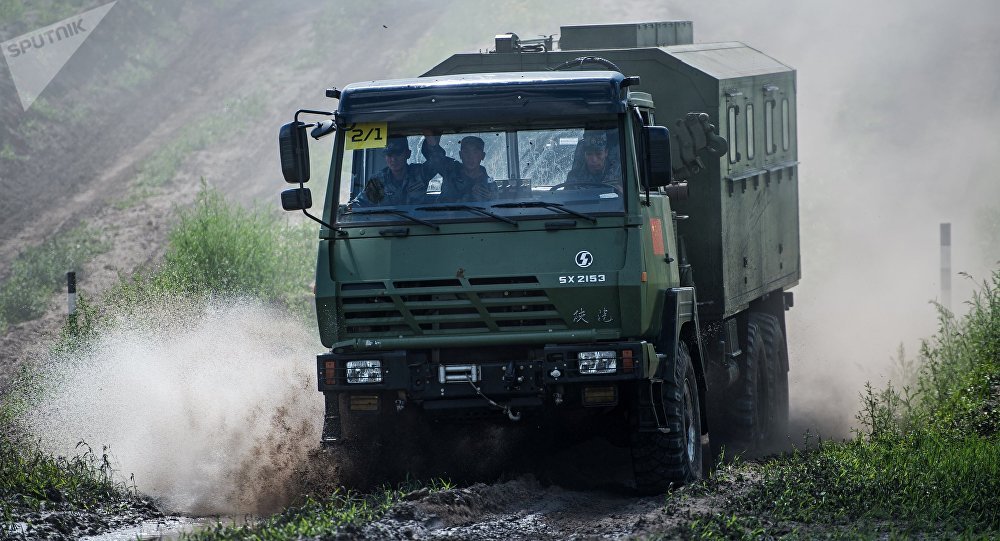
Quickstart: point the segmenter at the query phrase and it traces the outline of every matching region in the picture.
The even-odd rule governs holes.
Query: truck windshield
[[[337,148],[343,149],[337,195],[337,220],[340,225],[412,222],[416,219],[435,223],[481,221],[498,221],[514,224],[521,219],[582,216],[589,220],[601,215],[621,215],[624,211],[624,174],[619,130],[614,120],[601,124],[592,123],[541,128],[498,129],[494,127],[450,131],[419,129],[391,131],[389,137],[375,143],[351,141],[351,130],[342,131]],[[393,211],[373,212],[374,208]],[[351,148],[363,145],[375,148]]]

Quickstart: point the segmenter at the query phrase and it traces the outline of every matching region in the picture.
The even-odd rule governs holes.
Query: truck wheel
[[[773,446],[781,443],[781,439],[787,436],[789,412],[788,365],[787,345],[778,318],[768,314],[762,314],[760,325],[766,353],[768,359],[767,370],[767,387],[771,390],[768,402],[768,417],[771,439],[768,443]]]
[[[737,385],[739,397],[730,404],[731,439],[737,451],[758,454],[766,452],[770,443],[783,434],[787,426],[788,404],[787,373],[784,369],[786,356],[784,341],[777,318],[769,314],[754,312],[748,318],[746,348],[740,366],[740,379]]]
[[[672,486],[677,486],[702,478],[701,416],[697,382],[687,345],[682,342],[678,346],[677,357],[673,369],[664,375],[662,386],[662,398],[666,414],[665,429],[660,432],[636,432],[632,434],[631,449],[633,468],[637,489],[645,494],[667,491]]]

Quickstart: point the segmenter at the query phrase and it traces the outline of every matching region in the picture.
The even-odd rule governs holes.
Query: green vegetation
[[[27,524],[35,538],[48,538],[55,533],[86,532],[95,524],[103,524],[102,520],[88,521],[82,515],[108,515],[149,516],[158,514],[151,503],[137,492],[134,482],[130,485],[113,467],[108,447],[104,447],[99,455],[85,442],[79,442],[76,447],[77,455],[72,458],[51,455],[41,449],[40,441],[30,438],[17,423],[44,384],[34,372],[23,368],[0,403],[0,539],[14,538],[15,533],[8,530],[16,521]],[[75,518],[44,516],[53,512],[72,511]]]
[[[103,3],[99,0],[31,0],[0,0],[0,24],[5,28],[11,28],[17,33],[29,31],[34,28],[43,27],[84,11],[91,9]]]
[[[352,529],[380,518],[386,511],[412,491],[422,488],[420,484],[409,483],[395,488],[385,488],[365,495],[337,490],[331,495],[317,499],[308,496],[301,505],[290,507],[280,513],[253,524],[238,526],[219,524],[213,528],[187,535],[183,538],[197,541],[220,541],[252,539],[262,541],[292,540],[322,536],[337,532],[360,533]],[[433,491],[450,489],[451,485],[443,481],[433,481],[426,488]]]
[[[184,127],[172,141],[156,151],[141,165],[130,192],[126,197],[116,202],[115,207],[119,209],[129,208],[173,179],[184,162],[192,153],[206,148],[214,141],[230,138],[233,133],[248,127],[263,108],[263,99],[261,94],[252,94],[247,96],[226,101],[220,110]]]
[[[104,447],[100,456],[84,441],[77,444],[78,455],[72,458],[50,456],[41,449],[38,441],[30,438],[19,426],[18,422],[44,384],[34,372],[23,367],[0,402],[0,539],[4,533],[3,527],[26,513],[57,509],[94,510],[101,509],[118,510],[149,505],[142,501],[134,486],[129,487],[113,468],[108,448]]]
[[[77,316],[66,324],[58,351],[85,346],[102,327],[116,318],[140,313],[152,305],[182,298],[186,304],[220,295],[252,296],[280,304],[299,312],[309,311],[309,284],[313,273],[315,229],[307,224],[295,228],[273,213],[259,208],[249,210],[227,203],[222,193],[203,185],[194,207],[178,210],[180,222],[171,232],[164,262],[156,268],[124,279],[96,302],[80,293]],[[122,502],[138,501],[137,495],[122,483],[114,481],[106,451],[99,457],[84,445],[82,454],[72,459],[48,456],[40,450],[38,443],[18,435],[17,422],[46,385],[27,367],[4,394],[0,414],[0,518],[5,524],[26,512],[58,506],[87,511],[99,508],[112,511]],[[78,228],[17,259],[10,279],[0,290],[0,307],[16,318],[40,314],[69,262],[78,262],[101,246],[88,229]],[[308,505],[333,508],[351,517],[370,510],[377,502],[350,495],[337,495],[333,500]],[[35,280],[48,284],[41,290]]]
[[[73,458],[53,457],[39,450],[37,443],[5,434],[0,436],[0,517],[4,523],[10,523],[14,514],[27,511],[39,511],[46,507],[50,508],[54,505],[71,507],[79,510],[112,509],[117,506],[131,503],[139,497],[134,488],[126,486],[124,481],[117,479],[106,447],[100,457],[85,443],[81,442],[77,447],[83,453]]]
[[[27,158],[16,153],[16,152],[9,142],[5,142],[2,148],[0,148],[0,160],[13,162],[18,161],[23,161],[27,159]]]
[[[106,250],[109,246],[99,239],[98,232],[86,226],[82,225],[46,240],[42,245],[19,254],[11,266],[10,274],[0,287],[0,332],[6,332],[7,326],[40,317],[44,312],[52,296],[65,281],[65,272],[76,269],[95,255]]]
[[[192,152],[206,148],[211,142],[227,138],[233,133],[248,125],[253,115],[260,111],[264,102],[260,95],[251,95],[244,97],[226,101],[221,110],[185,127],[173,142],[161,148],[142,165],[135,183],[142,188],[157,187],[172,179],[185,158]]]
[[[759,467],[760,481],[727,503],[728,516],[706,517],[693,524],[689,534],[704,538],[756,537],[761,534],[798,536],[800,529],[773,525],[831,523],[851,537],[908,536],[923,532],[971,537],[991,536],[1000,532],[1000,515],[996,508],[996,496],[1000,491],[1000,287],[1000,269],[973,297],[970,314],[959,320],[942,309],[938,335],[923,344],[915,386],[900,391],[890,387],[878,393],[869,386],[864,394],[865,407],[858,417],[865,429],[849,442],[821,442],[813,448],[768,461]]]
[[[227,202],[223,193],[207,186],[204,182],[193,207],[178,210],[179,224],[170,232],[163,262],[158,266],[126,277],[104,294],[100,302],[93,304],[81,295],[77,319],[66,326],[61,349],[82,346],[108,321],[116,317],[140,315],[147,307],[183,298],[187,306],[217,296],[248,296],[278,304],[303,317],[312,315],[310,284],[313,276],[315,259],[315,228],[308,224],[293,226],[269,210],[258,207],[247,209]]]
[[[170,234],[163,265],[153,278],[153,283],[164,290],[192,294],[214,294],[245,295],[282,302],[290,306],[302,301],[306,297],[313,272],[315,229],[308,224],[294,228],[270,211],[259,207],[249,210],[228,203],[222,194],[203,185],[194,208],[180,210],[180,223]]]

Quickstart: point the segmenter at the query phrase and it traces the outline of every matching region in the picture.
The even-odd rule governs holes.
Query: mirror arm
[[[334,112],[304,109],[300,109],[295,113],[294,118],[294,122],[299,122],[299,114],[313,114],[325,116],[336,116],[336,113]]]
[[[303,214],[309,218],[325,227],[326,227],[332,231],[338,232],[341,230],[327,223],[321,219],[316,217],[309,213],[306,209],[302,209]]]
[[[321,219],[309,213],[306,208],[302,208],[301,210],[303,214],[312,220],[331,230],[339,233],[340,229],[334,226],[329,224]],[[300,182],[299,187],[300,190],[304,189],[304,183]]]
[[[336,113],[334,112],[314,110],[304,109],[299,109],[294,116],[294,121],[299,123],[299,114],[312,114],[326,116],[332,116],[336,118]],[[327,223],[321,219],[309,213],[306,209],[302,209],[303,214],[314,221],[333,231],[339,231],[337,228]],[[300,182],[299,185],[300,189],[304,187],[304,183]]]

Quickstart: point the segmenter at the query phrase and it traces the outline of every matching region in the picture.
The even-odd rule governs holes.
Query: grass
[[[114,471],[108,448],[104,447],[99,456],[86,442],[77,443],[78,454],[71,458],[51,455],[43,451],[39,442],[33,439],[21,429],[18,422],[24,412],[31,408],[34,399],[44,386],[38,375],[23,366],[0,403],[0,538],[4,538],[4,527],[18,520],[25,520],[25,513],[64,509],[90,511],[135,507],[141,499],[134,486],[130,486]]]
[[[129,487],[121,480],[117,479],[106,446],[100,457],[83,441],[76,447],[81,453],[74,458],[54,457],[41,451],[35,442],[13,438],[4,434],[0,439],[0,513],[5,523],[10,523],[15,512],[36,511],[60,505],[85,511],[113,507],[115,503],[132,500],[138,497],[134,489]]]
[[[359,527],[376,520],[409,493],[424,487],[417,483],[408,483],[397,487],[377,490],[369,494],[360,494],[348,491],[336,490],[333,494],[319,498],[310,496],[305,498],[302,504],[290,507],[280,513],[255,523],[241,526],[219,524],[212,528],[186,535],[184,539],[199,541],[222,541],[252,539],[260,541],[280,541],[319,537],[347,530],[356,537],[360,537]],[[426,487],[433,491],[453,488],[447,481],[431,481]]]
[[[314,272],[315,228],[308,224],[292,226],[269,210],[261,207],[248,209],[228,203],[222,193],[203,185],[193,208],[179,210],[180,224],[170,232],[163,264],[153,278],[153,283],[163,291],[200,295],[231,295],[250,296],[282,303],[289,307],[300,305],[309,293],[308,287]]]
[[[181,130],[178,136],[170,143],[159,149],[141,166],[135,184],[141,188],[153,188],[161,186],[173,178],[179,168],[190,153],[205,148],[214,141],[222,139],[248,125],[250,121],[263,107],[263,97],[257,93],[248,96],[226,101],[222,110],[207,116]]]
[[[205,149],[215,141],[226,138],[232,133],[247,127],[262,109],[264,101],[260,93],[225,101],[222,110],[204,117],[198,121],[182,129],[172,141],[159,149],[143,162],[129,192],[113,204],[116,209],[121,210],[132,207],[175,178],[182,165],[192,153]]]
[[[9,325],[37,318],[43,315],[53,295],[65,281],[65,273],[70,270],[78,269],[95,255],[106,250],[108,245],[100,240],[98,231],[82,225],[48,239],[38,247],[20,253],[11,265],[10,274],[0,287],[0,332],[5,332]]]
[[[289,225],[284,218],[263,207],[246,208],[228,203],[224,194],[203,183],[193,207],[178,209],[179,223],[170,231],[164,260],[155,268],[140,270],[129,276],[125,276],[95,303],[80,293],[77,320],[67,323],[59,349],[82,347],[105,325],[112,324],[115,318],[138,316],[148,307],[168,303],[174,299],[186,299],[185,305],[215,297],[252,297],[279,305],[305,318],[314,315],[310,287],[315,270],[315,228],[309,224]]]
[[[810,525],[823,524],[832,527],[821,534],[851,538],[904,538],[925,534],[967,538],[995,537],[1000,531],[1000,517],[996,505],[1000,482],[1000,275],[998,269],[973,297],[969,314],[959,320],[942,308],[938,334],[922,343],[915,385],[898,390],[890,386],[878,392],[867,386],[863,395],[865,406],[858,416],[863,429],[848,442],[820,442],[816,447],[767,461],[759,466],[760,479],[726,504],[726,514],[700,517],[685,535],[698,538],[808,537],[816,533]]]
[[[170,234],[165,259],[158,267],[125,278],[98,300],[80,292],[77,316],[66,324],[57,351],[86,346],[105,325],[170,299],[207,300],[214,296],[250,296],[276,303],[306,315],[310,309],[308,289],[315,263],[315,227],[289,225],[275,214],[261,208],[247,209],[227,203],[223,194],[203,184],[194,207],[178,210],[180,221]],[[40,450],[38,443],[14,430],[21,415],[29,410],[46,383],[26,367],[3,395],[0,412],[0,512],[4,523],[10,523],[14,514],[60,504],[85,510],[101,506],[108,507],[136,494],[113,480],[106,449],[100,457],[87,446],[80,446],[80,455],[74,458],[50,457]],[[14,264],[11,277],[0,290],[0,303],[6,317],[23,318],[40,315],[65,270],[101,248],[90,230],[79,228],[46,243],[42,248],[22,255]],[[308,503],[313,506],[348,505],[358,507],[364,499],[353,495],[335,495],[334,500]],[[366,500],[359,510],[367,512],[375,502]]]
[[[18,154],[10,144],[9,142],[4,142],[3,146],[0,150],[0,160],[14,162],[23,161],[27,159],[27,157]]]

